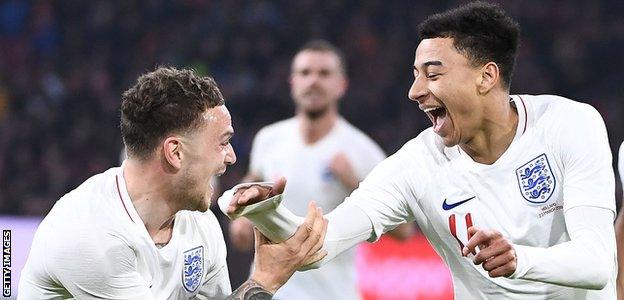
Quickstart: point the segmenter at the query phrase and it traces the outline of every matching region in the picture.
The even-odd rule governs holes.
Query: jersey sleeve
[[[612,156],[607,135],[606,127],[600,114],[592,107],[586,104],[576,104],[580,106],[568,111],[563,111],[559,114],[566,119],[558,125],[561,129],[558,135],[552,138],[560,140],[559,149],[563,166],[563,186],[564,210],[579,206],[590,206],[606,208],[615,212],[615,199],[614,195],[615,181],[612,165]]]
[[[379,239],[383,233],[390,231],[400,224],[406,223],[414,220],[414,215],[409,204],[410,202],[415,203],[419,197],[418,193],[414,191],[415,185],[411,184],[413,173],[410,166],[406,166],[401,153],[398,153],[385,160],[376,167],[372,171],[359,186],[345,201],[350,202],[362,209],[369,218],[373,227],[373,232],[368,241],[375,241]]]
[[[78,299],[90,299],[94,298],[111,299],[154,299],[146,283],[138,272],[137,267],[137,258],[133,250],[120,238],[108,232],[98,232],[84,228],[75,235],[71,236],[73,243],[56,243],[47,247],[55,248],[46,259],[45,267],[72,296]]]

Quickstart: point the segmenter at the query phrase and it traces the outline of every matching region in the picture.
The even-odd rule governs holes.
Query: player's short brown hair
[[[155,70],[140,76],[134,86],[125,91],[122,96],[120,128],[123,140],[127,150],[128,156],[143,160],[149,158],[166,136],[173,133],[186,133],[201,126],[204,112],[208,109],[224,104],[224,99],[213,78],[197,76],[192,70],[186,69],[179,70],[172,67],[160,67]]]
[[[347,75],[347,62],[344,53],[338,48],[329,42],[325,40],[321,39],[314,39],[316,40],[311,40],[305,43],[297,52],[297,54],[306,51],[328,52],[332,53],[336,55],[339,61],[339,67],[343,74]]]

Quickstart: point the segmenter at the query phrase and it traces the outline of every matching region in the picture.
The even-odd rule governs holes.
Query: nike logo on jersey
[[[455,203],[449,204],[447,203],[447,199],[444,200],[442,206],[443,209],[445,210],[449,210],[454,208],[475,198],[477,196],[474,196],[469,198]]]

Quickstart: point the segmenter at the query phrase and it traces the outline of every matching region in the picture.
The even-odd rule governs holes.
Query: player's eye
[[[434,73],[428,73],[427,76],[427,78],[431,79],[435,79],[441,74]]]

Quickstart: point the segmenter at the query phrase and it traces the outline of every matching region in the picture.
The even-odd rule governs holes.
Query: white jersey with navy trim
[[[300,132],[298,119],[294,117],[264,127],[255,137],[250,158],[250,170],[265,180],[273,180],[279,176],[284,176],[288,180],[284,193],[284,205],[295,214],[306,215],[308,202],[314,200],[324,213],[328,213],[341,203],[350,192],[330,170],[329,165],[333,157],[339,153],[344,153],[358,178],[362,179],[386,156],[380,148],[371,138],[340,117],[330,132],[320,140],[311,145],[305,143]],[[275,295],[275,299],[358,299],[355,269],[355,249],[342,253],[319,269],[296,273]]]
[[[347,200],[362,209],[373,223],[373,240],[405,221],[415,220],[436,250],[451,269],[456,297],[460,299],[613,299],[615,295],[615,278],[618,266],[614,263],[608,283],[602,290],[585,290],[526,280],[502,278],[490,278],[481,265],[473,265],[471,257],[462,257],[460,250],[467,241],[467,227],[472,225],[482,228],[498,230],[514,244],[535,247],[550,247],[570,240],[566,228],[564,214],[569,208],[587,206],[603,208],[615,212],[614,185],[611,154],[606,136],[606,129],[599,113],[589,105],[550,95],[513,95],[512,100],[517,110],[519,119],[515,138],[509,147],[495,163],[488,165],[475,162],[457,146],[445,148],[440,137],[429,128],[375,168]]]
[[[91,177],[77,188],[60,199],[40,225],[35,235],[29,257],[21,276],[18,299],[98,298],[111,299],[190,299],[194,297],[201,299],[223,299],[232,292],[226,262],[226,247],[218,221],[210,210],[205,213],[186,211],[176,213],[171,241],[162,248],[156,247],[134,207],[126,189],[122,166]]]

